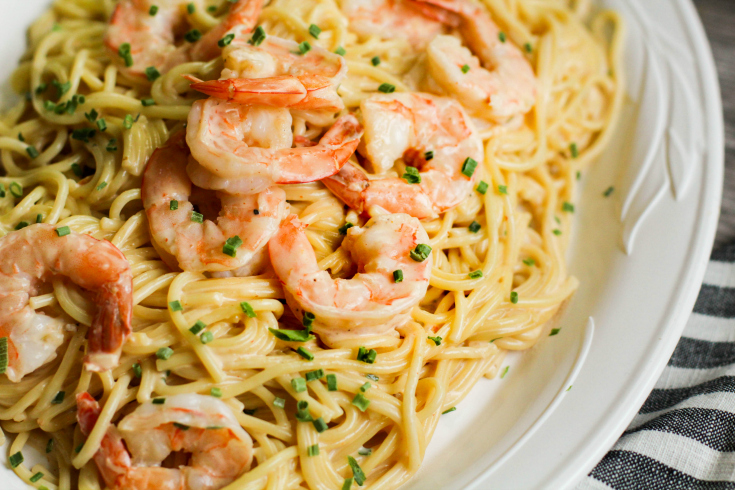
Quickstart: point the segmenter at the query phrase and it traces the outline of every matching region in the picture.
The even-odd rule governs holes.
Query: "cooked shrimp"
[[[247,28],[236,28],[230,34],[235,36],[231,43],[222,50],[225,64],[221,79],[191,84],[193,88],[213,97],[248,104],[272,105],[278,107],[288,107],[294,110],[317,110],[330,113],[341,111],[345,106],[337,93],[337,87],[346,76],[347,66],[343,57],[318,46],[312,46],[308,52],[300,54],[299,43],[270,35],[256,47]]]
[[[256,23],[262,9],[263,0],[239,0],[232,5],[225,20],[194,42],[186,41],[177,46],[175,40],[185,33],[187,28],[187,0],[121,0],[113,12],[104,42],[111,52],[112,57],[122,70],[132,76],[143,77],[147,67],[154,67],[163,73],[175,66],[193,60],[208,60],[218,57],[221,51],[217,43],[230,29],[240,25],[244,29],[251,29]],[[120,49],[129,44],[129,56],[124,56]]]
[[[216,223],[194,213],[192,184],[186,172],[189,153],[182,132],[172,136],[166,146],[156,150],[150,159],[143,176],[142,196],[149,222],[152,239],[161,256],[170,267],[191,271],[230,271],[239,269],[245,274],[251,263],[258,260],[268,241],[276,232],[281,221],[287,215],[287,205],[284,191],[276,187],[268,188],[257,194],[243,195],[205,195],[203,201],[211,201],[219,197],[221,209]]]
[[[451,36],[438,36],[428,45],[427,52],[428,71],[434,81],[448,94],[458,99],[471,114],[493,121],[503,123],[515,117],[521,117],[531,110],[536,100],[537,84],[533,68],[521,50],[503,34],[484,8],[468,0],[416,0],[417,5],[423,5],[427,14],[437,13],[437,9],[445,9],[443,18],[448,21],[447,14],[454,14],[459,23],[458,30],[470,49],[463,47],[459,39]]]
[[[88,353],[85,359],[85,367],[91,371],[103,371],[117,366],[123,343],[131,331],[132,299],[132,275],[129,263],[120,251],[111,243],[73,232],[60,236],[55,227],[47,224],[35,224],[0,238],[0,336],[8,339],[8,363],[6,374],[11,381],[18,382],[22,377],[55,358],[57,349],[63,342],[66,323],[62,318],[52,318],[33,309],[29,304],[29,298],[42,292],[53,277],[63,276],[90,293],[89,297],[97,307],[88,334]]]
[[[452,99],[417,93],[398,93],[388,95],[379,94],[362,101],[361,107],[365,128],[365,143],[363,152],[370,162],[375,174],[383,174],[392,168],[398,159],[402,158],[406,165],[416,169],[414,177],[404,173],[404,179],[381,175],[371,179],[361,170],[349,163],[337,174],[322,181],[326,186],[348,205],[359,212],[373,215],[372,208],[376,207],[395,213],[405,213],[421,219],[431,217],[458,205],[471,193],[478,174],[472,166],[472,161],[480,164],[483,160],[483,147],[471,121],[460,104]]]
[[[444,31],[444,22],[427,17],[409,1],[401,0],[343,0],[341,9],[349,20],[349,28],[360,36],[377,36],[384,39],[393,39],[398,38],[405,39],[417,50],[423,50],[432,39]]]
[[[293,141],[288,110],[258,106],[249,106],[211,98],[195,102],[189,114],[186,138],[192,153],[198,164],[214,175],[210,180],[211,187],[229,192],[258,192],[275,183],[279,184],[313,182],[337,173],[354,152],[359,143],[362,133],[362,127],[353,115],[348,114],[337,119],[316,146],[301,146],[292,148]],[[284,119],[274,129],[274,119],[279,117]]]
[[[109,427],[94,458],[105,484],[112,490],[215,490],[226,486],[251,467],[253,454],[252,441],[248,433],[240,426],[227,405],[214,397],[194,394],[183,394],[166,397],[163,404],[143,403],[120,421],[116,427]],[[88,436],[98,421],[101,410],[97,402],[88,392],[77,394],[77,418],[83,434]],[[160,466],[170,453],[178,451],[191,453],[190,465],[168,468]]]
[[[431,250],[428,246],[429,238],[418,220],[404,214],[375,216],[365,226],[349,228],[341,247],[347,248],[359,272],[351,279],[332,279],[328,271],[319,269],[314,251],[304,231],[306,225],[300,222],[296,215],[292,215],[282,222],[280,230],[268,244],[271,262],[280,281],[283,285],[287,301],[293,312],[301,318],[307,311],[315,316],[314,329],[326,343],[341,337],[384,334],[408,321],[411,309],[426,295],[431,273]]]

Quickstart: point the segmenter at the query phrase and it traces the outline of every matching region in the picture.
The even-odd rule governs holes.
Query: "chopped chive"
[[[6,195],[5,187],[4,184],[0,183],[0,197],[4,198]]]
[[[559,328],[555,328],[551,330],[549,336],[555,336],[559,333],[561,329]]]
[[[575,206],[572,204],[568,202],[564,202],[562,206],[562,210],[566,212],[574,213],[575,211]]]
[[[409,166],[405,168],[405,172],[401,177],[406,180],[409,184],[416,184],[421,183],[421,177],[420,173],[418,169],[414,167]]]
[[[563,233],[562,232],[560,229],[556,229],[552,230],[552,232],[554,235],[559,236]]]
[[[212,387],[210,390],[210,395],[214,397],[221,398],[223,394],[222,393],[221,389],[218,387]]]
[[[307,387],[306,384],[306,380],[303,378],[299,377],[291,380],[291,385],[295,392],[299,393],[302,392],[306,391]]]
[[[370,364],[374,363],[377,357],[377,351],[374,349],[368,349],[362,345],[358,350],[357,360],[363,362]]]
[[[85,118],[91,123],[95,122],[99,115],[97,111],[93,108],[89,113],[85,113]]]
[[[341,490],[351,490],[352,484],[354,479],[352,478],[346,478],[343,483]]]
[[[579,152],[578,147],[576,143],[571,143],[570,146],[570,151],[572,158],[576,159],[579,155]]]
[[[395,92],[396,87],[394,85],[387,83],[383,83],[378,87],[378,91],[379,91],[386,94]]]
[[[173,422],[174,427],[175,427],[183,431],[185,431],[189,430],[190,427],[187,425],[176,422]]]
[[[518,302],[518,293],[514,291],[510,293],[510,300],[512,304],[517,304]]]
[[[41,83],[36,87],[35,92],[36,94],[40,94],[46,91],[48,86],[46,83]]]
[[[206,331],[200,336],[200,340],[202,344],[206,344],[212,342],[214,339],[214,335],[212,332]]]
[[[432,249],[429,245],[423,244],[418,244],[415,249],[410,252],[410,256],[414,261],[418,262],[422,262],[426,260],[431,253]]]
[[[56,107],[56,104],[51,101],[47,100],[45,101],[44,102],[44,108],[48,111],[54,111]]]
[[[328,426],[322,417],[313,420],[312,422],[316,430],[320,433],[326,431],[328,428]]]
[[[502,380],[505,377],[508,372],[509,368],[509,366],[506,366],[502,373],[500,377]]]
[[[472,177],[477,166],[479,163],[470,157],[467,157],[464,162],[461,173],[470,178]]]
[[[118,50],[118,54],[125,62],[126,67],[130,67],[134,64],[131,52],[131,45],[128,43],[124,43],[120,45]]]
[[[314,381],[322,378],[326,375],[325,374],[322,368],[317,370],[311,371],[305,373],[305,378],[307,382]]]
[[[315,319],[315,315],[313,313],[304,311],[302,319],[302,325],[308,329],[306,330],[310,330],[311,325],[312,326]]]
[[[535,265],[535,261],[533,258],[523,259],[523,263],[528,266],[531,267]]]
[[[352,469],[354,481],[360,486],[362,486],[366,479],[366,477],[363,471],[360,467],[356,460],[352,457],[348,455],[348,462],[351,469]]]
[[[567,392],[571,390],[573,385],[571,385],[564,391],[568,391]]]
[[[197,29],[193,29],[189,31],[184,35],[184,38],[187,42],[192,43],[199,41],[201,39],[202,35],[201,31]]]
[[[64,226],[55,229],[56,232],[59,237],[62,237],[70,234],[71,230],[68,226]]]
[[[194,3],[191,3],[187,4],[187,13],[190,15],[194,13],[195,13],[195,7]]]
[[[33,159],[37,158],[39,156],[39,152],[38,151],[35,147],[31,146],[26,147],[26,151],[30,158]]]
[[[393,273],[394,282],[398,283],[402,282],[404,278],[403,271],[401,270],[394,270]]]
[[[81,166],[76,163],[71,164],[71,168],[74,174],[78,177],[82,177],[83,175],[83,171]]]
[[[21,221],[15,227],[15,229],[16,231],[24,228],[30,225],[30,223],[25,221]]]
[[[314,355],[309,350],[304,347],[299,347],[296,349],[296,353],[300,355],[303,358],[309,361],[313,361],[314,359]]]
[[[365,377],[375,382],[377,382],[379,381],[379,377],[377,375],[371,374],[366,374]]]
[[[73,130],[71,135],[72,139],[78,140],[88,144],[91,138],[95,136],[96,130],[89,128],[81,128]]]
[[[266,34],[264,29],[262,26],[258,26],[254,31],[249,43],[255,46],[259,46],[266,38]]]
[[[206,8],[207,12],[211,13],[215,13],[217,10],[217,6],[213,5],[211,5]]]
[[[525,48],[526,52],[531,53],[532,51],[532,45],[529,43],[525,43],[524,46],[524,50]]]
[[[134,372],[134,376],[137,378],[141,378],[142,376],[142,366],[138,363],[134,363],[136,364],[133,364],[132,368]]]
[[[442,415],[450,413],[457,410],[457,408],[456,407],[452,407],[442,412]]]
[[[295,330],[275,329],[269,328],[269,330],[274,336],[283,341],[290,342],[306,342],[315,339],[315,336],[311,335],[308,330]]]
[[[218,41],[218,46],[222,48],[223,48],[231,44],[235,37],[235,34],[231,33],[229,34],[228,34]]]
[[[240,302],[240,307],[247,317],[251,318],[255,318],[256,314],[251,305],[247,302]]]
[[[29,482],[30,481],[34,483],[42,479],[44,475],[45,474],[41,472],[37,472],[29,478]]]
[[[361,393],[357,393],[353,399],[351,404],[358,408],[361,412],[365,412],[370,405],[370,401]]]
[[[9,189],[11,193],[14,197],[18,198],[22,197],[23,193],[23,190],[21,185],[16,182],[11,182],[9,186]]]
[[[319,455],[319,444],[315,444],[310,446],[307,448],[307,455],[310,457]]]
[[[309,34],[316,39],[318,39],[320,34],[321,34],[322,30],[321,28],[314,24],[311,24],[308,29]]]
[[[298,46],[298,54],[303,55],[310,51],[312,49],[311,44],[307,41],[302,41]]]
[[[466,64],[461,67],[461,71],[465,74],[469,72],[470,70],[470,66]]]
[[[555,222],[559,225],[561,225],[561,220],[556,216],[554,216],[554,218]]]
[[[614,191],[614,187],[612,186],[609,187],[609,188],[604,191],[603,196],[605,197],[609,197]]]
[[[41,214],[37,214],[35,223],[42,223],[43,221],[43,215]]]
[[[51,402],[53,404],[60,404],[64,401],[65,395],[65,391],[59,391]]]
[[[123,126],[126,129],[131,129],[133,124],[133,118],[131,114],[128,114],[124,117]]]
[[[437,346],[441,345],[442,341],[442,337],[441,336],[437,336],[433,337],[429,336],[428,339],[434,342],[435,345]]]
[[[501,194],[508,195],[507,186],[503,185],[499,185],[498,188],[499,193]]]
[[[434,152],[435,151],[431,150],[424,153],[424,158],[427,162],[433,159],[434,157]]]
[[[141,100],[141,104],[145,107],[155,105],[156,101],[152,98],[146,98]]]
[[[477,270],[469,273],[468,276],[471,279],[476,279],[481,278],[483,277],[483,273],[481,270]]]
[[[165,404],[165,398],[160,397],[158,398],[153,398],[151,402],[154,404],[158,405]]]
[[[67,93],[71,88],[71,82],[68,81],[64,83],[62,83],[57,80],[53,80],[51,83],[56,87],[58,95],[58,97],[61,97]]]
[[[335,50],[335,54],[337,54],[341,56],[343,56],[346,54],[346,50],[341,46]]]
[[[338,229],[339,234],[342,235],[346,235],[348,229],[349,229],[355,226],[353,223],[347,222],[345,224]]]
[[[473,221],[468,227],[470,232],[475,233],[479,232],[480,228],[481,230],[481,226],[477,221]]]
[[[107,182],[101,182],[96,188],[97,191],[99,191],[103,189],[108,185]]]
[[[204,218],[202,214],[198,213],[199,212],[192,211],[191,218],[190,216],[191,221],[199,223],[203,223]]]
[[[74,448],[75,453],[80,453],[83,448],[85,443],[83,442]]]
[[[241,246],[243,242],[239,236],[235,235],[235,236],[228,238],[225,243],[223,247],[223,253],[232,257],[236,257],[236,253],[237,249]]]
[[[328,391],[332,391],[333,392],[338,390],[338,385],[337,378],[335,374],[327,374],[326,377]]]
[[[145,73],[148,80],[152,82],[159,78],[161,74],[157,68],[153,66],[150,66],[145,69]]]
[[[372,387],[371,383],[370,382],[366,382],[360,387],[360,391],[364,393],[365,392]]]
[[[372,453],[372,448],[368,448],[362,447],[359,449],[358,450],[358,454],[364,456],[370,456]]]
[[[309,405],[307,401],[301,400],[297,404],[297,412],[295,416],[298,421],[305,422],[311,422],[314,420],[310,413],[308,409]]]
[[[169,204],[169,209],[172,210],[177,210],[178,208],[178,201],[176,200],[171,200]]]
[[[149,10],[149,14],[150,16],[154,16],[157,14],[159,7],[155,5],[152,5]]]
[[[206,324],[202,321],[201,320],[197,320],[193,326],[189,328],[189,330],[193,335],[197,335],[206,328]]]
[[[4,374],[7,370],[9,358],[8,355],[8,337],[0,337],[0,374]]]
[[[18,133],[18,140],[22,142],[25,142],[25,138],[23,137],[22,133]]]
[[[482,195],[486,194],[487,190],[488,190],[489,186],[485,181],[480,181],[476,189],[478,193],[482,194]]]
[[[163,348],[159,348],[156,352],[156,357],[161,360],[167,360],[173,355],[174,351],[169,347],[161,347]]]
[[[45,453],[48,454],[52,452],[54,447],[54,440],[53,438],[49,438],[45,449]]]
[[[15,468],[19,466],[24,460],[24,458],[21,452],[16,452],[16,453],[10,456],[9,458],[9,462],[12,468]]]
[[[503,43],[505,43],[507,39],[506,35],[504,32],[500,32],[498,36],[500,41]]]
[[[285,408],[285,399],[277,397],[276,397],[273,402],[273,406],[277,407],[282,409]]]
[[[371,60],[371,64],[374,66],[378,66],[381,62],[380,57],[378,56],[374,56]]]

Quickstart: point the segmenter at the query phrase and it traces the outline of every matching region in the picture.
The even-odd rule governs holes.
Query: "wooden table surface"
[[[723,100],[726,131],[726,158],[725,181],[721,216],[717,235],[716,246],[721,245],[735,241],[735,0],[693,0],[699,12],[711,43],[719,74]]]

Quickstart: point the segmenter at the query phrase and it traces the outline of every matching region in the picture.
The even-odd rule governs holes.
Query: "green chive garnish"
[[[221,398],[222,396],[222,392],[220,388],[218,387],[212,387],[210,390],[210,395],[214,397]]]
[[[518,293],[514,291],[510,293],[510,300],[512,304],[517,304],[518,302]]]
[[[174,351],[169,347],[163,347],[158,349],[156,353],[156,357],[161,360],[167,360],[173,355]]]
[[[398,283],[402,282],[404,278],[402,270],[394,270],[393,273],[394,282]]]
[[[338,390],[338,387],[337,378],[335,374],[327,374],[326,377],[328,391],[329,391],[333,392]]]
[[[378,66],[381,62],[380,57],[378,56],[376,56],[371,59],[371,64],[374,66]]]
[[[299,347],[296,349],[296,353],[300,355],[303,358],[309,361],[313,361],[314,359],[314,355],[307,349],[303,347]]]
[[[316,39],[318,39],[320,34],[323,30],[316,25],[315,24],[311,24],[308,29],[310,35]]]
[[[62,237],[70,234],[71,230],[68,226],[64,226],[55,229],[56,232],[59,237]]]
[[[295,392],[299,393],[302,392],[306,391],[307,387],[305,378],[298,377],[300,378],[295,378],[291,380],[291,385]]]
[[[475,279],[484,277],[483,276],[483,272],[480,270],[475,270],[477,271],[470,272],[468,275],[470,279]]]
[[[430,246],[425,244],[418,244],[415,249],[410,252],[410,256],[413,260],[417,262],[421,262],[425,261],[428,257],[432,250]]]
[[[240,306],[242,310],[246,315],[247,317],[251,318],[255,318],[256,314],[254,310],[251,305],[247,302],[242,302],[241,301]]]
[[[394,85],[387,83],[383,83],[378,87],[378,91],[379,91],[386,94],[395,92],[396,88]]]
[[[356,407],[362,412],[366,411],[370,404],[370,400],[369,400],[361,393],[357,393],[353,399],[351,403]]]
[[[467,157],[463,163],[462,172],[464,175],[471,178],[478,164],[479,163],[470,157]]]
[[[470,66],[466,64],[461,67],[461,71],[465,74],[469,72],[470,70]]]

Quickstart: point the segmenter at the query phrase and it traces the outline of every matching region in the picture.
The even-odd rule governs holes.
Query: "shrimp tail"
[[[215,98],[246,104],[257,104],[275,107],[290,107],[296,105],[306,97],[307,89],[298,78],[289,76],[274,77],[254,79],[236,79],[214,80],[195,83],[191,85],[193,89]]]
[[[97,401],[87,392],[83,392],[76,395],[77,409],[77,417],[82,433],[87,437],[96,424],[101,412],[101,409]]]
[[[343,167],[338,173],[323,180],[322,183],[345,203],[351,208],[360,213],[364,213],[364,204],[363,192],[370,186],[370,182],[367,176],[355,166],[348,164]]]
[[[97,294],[96,302],[97,306],[97,313],[93,319],[88,335],[88,353],[85,359],[86,370],[98,372],[109,370],[117,366],[125,339],[132,331],[131,323],[132,313],[132,304],[125,300],[132,295],[132,284],[116,285],[104,285]]]

